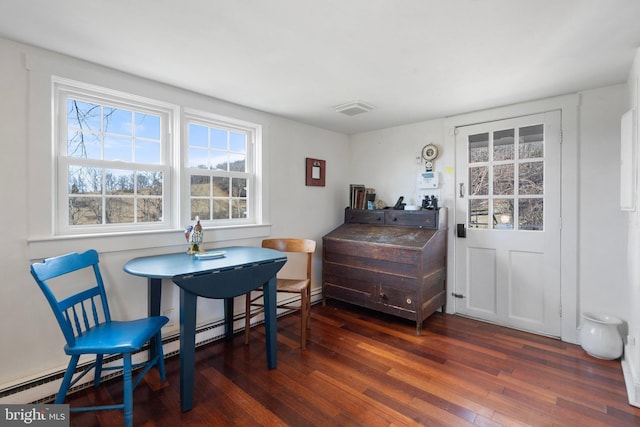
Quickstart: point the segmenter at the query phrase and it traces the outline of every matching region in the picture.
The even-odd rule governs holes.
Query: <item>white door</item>
[[[456,128],[456,263],[455,309],[458,313],[510,327],[552,336],[560,336],[560,168],[561,162],[560,111]]]

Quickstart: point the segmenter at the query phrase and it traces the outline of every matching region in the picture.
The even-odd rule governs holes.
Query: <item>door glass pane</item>
[[[514,164],[504,164],[502,165],[495,165],[493,169],[494,174],[493,179],[493,195],[512,195],[514,191]]]
[[[474,228],[487,229],[489,224],[488,205],[488,200],[484,199],[470,199],[469,202],[469,221],[468,228]]]
[[[493,199],[493,225],[495,229],[505,229],[509,230],[513,229],[514,205],[514,199]]]
[[[524,195],[539,195],[543,194],[544,174],[543,175],[544,165],[542,161],[537,161],[535,162],[531,162],[521,163],[519,166],[519,182],[518,186],[519,194]]]
[[[489,160],[489,133],[481,133],[483,134],[470,135],[468,139],[469,139],[469,163],[485,162]]]
[[[532,126],[524,127],[519,129],[519,159],[542,158],[544,155],[543,140],[544,142],[544,126],[541,124]]]
[[[469,167],[469,179],[470,185],[469,194],[470,196],[483,195],[488,195],[488,178],[489,168],[486,166],[482,166],[478,167]]]
[[[506,130],[497,131],[493,133],[493,159],[497,161],[504,160],[510,160],[514,159],[514,129],[508,129]]]
[[[544,203],[542,198],[521,198],[518,203],[519,215],[519,229],[523,230],[542,231],[543,229],[543,205]]]

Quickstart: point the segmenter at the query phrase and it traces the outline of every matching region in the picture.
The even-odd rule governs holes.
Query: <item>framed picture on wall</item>
[[[310,158],[306,158],[306,186],[325,186],[326,165],[326,161],[324,160]]]

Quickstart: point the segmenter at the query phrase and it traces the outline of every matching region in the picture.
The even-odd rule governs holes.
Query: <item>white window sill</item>
[[[82,252],[89,249],[96,249],[99,253],[137,250],[167,248],[175,247],[176,252],[185,249],[188,245],[185,239],[184,230],[173,230],[137,232],[85,235],[58,236],[39,238],[32,238],[28,240],[28,254],[31,261],[64,254],[71,252]],[[210,228],[205,228],[203,246],[205,248],[220,246],[219,242],[267,237],[270,233],[271,224],[261,224]]]

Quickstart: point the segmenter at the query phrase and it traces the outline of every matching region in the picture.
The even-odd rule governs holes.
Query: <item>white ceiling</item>
[[[2,0],[0,7],[0,35],[211,96],[328,129],[351,134],[625,82],[640,38],[640,0],[115,0]],[[330,107],[356,100],[376,106],[373,111],[352,117],[337,113]]]

